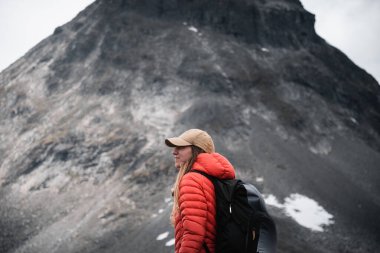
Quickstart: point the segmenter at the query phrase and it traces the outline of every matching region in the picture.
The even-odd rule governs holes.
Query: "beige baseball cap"
[[[170,147],[174,147],[187,146],[193,145],[198,147],[202,149],[207,153],[211,153],[215,152],[215,149],[213,141],[210,135],[206,132],[202,130],[198,129],[190,129],[181,134],[180,136],[171,138],[165,139],[165,144]]]

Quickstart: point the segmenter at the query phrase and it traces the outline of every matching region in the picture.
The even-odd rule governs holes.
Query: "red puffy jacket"
[[[179,211],[175,218],[175,253],[201,253],[205,252],[203,245],[205,241],[211,253],[215,252],[216,221],[215,198],[214,187],[211,181],[199,173],[193,173],[191,172],[184,175],[179,186]],[[207,154],[209,153],[202,153],[198,155],[192,169],[202,171],[212,176],[222,179],[231,179],[235,178],[235,172],[233,167],[227,159],[218,153]]]

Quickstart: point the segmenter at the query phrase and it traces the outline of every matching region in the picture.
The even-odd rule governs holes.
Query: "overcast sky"
[[[0,0],[0,72],[26,53],[30,49],[43,39],[52,34],[55,28],[66,23],[75,17],[83,9],[95,0]]]
[[[338,48],[342,51],[356,64],[375,77],[380,82],[380,0],[301,0],[305,8],[310,12],[316,15],[316,32],[330,44]],[[69,21],[76,16],[77,13],[95,0],[0,0],[0,71],[7,67],[12,63],[23,55],[40,41],[44,38],[52,34],[55,28]]]
[[[301,0],[306,10],[316,15],[316,32],[330,44],[344,52],[355,64],[364,69],[373,76],[380,82],[380,0]]]

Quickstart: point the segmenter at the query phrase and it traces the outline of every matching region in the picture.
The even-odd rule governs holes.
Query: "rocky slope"
[[[65,25],[57,28],[51,36],[42,41],[0,74],[0,252],[173,252],[171,240],[173,233],[169,223],[170,191],[175,174],[169,149],[164,146],[164,138],[194,127],[205,129],[214,137],[218,152],[225,154],[235,166],[240,177],[255,184],[267,196],[275,196],[278,202],[271,202],[269,209],[277,222],[279,237],[278,252],[374,252],[379,249],[380,171],[380,87],[374,78],[358,67],[337,49],[327,43],[314,32],[314,16],[305,11],[298,0],[221,0],[217,1],[149,0],[98,0]],[[293,219],[285,207],[295,192],[314,200],[333,217],[323,228],[323,233]]]

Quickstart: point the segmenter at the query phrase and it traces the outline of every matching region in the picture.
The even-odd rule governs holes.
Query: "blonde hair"
[[[171,216],[170,218],[173,226],[175,223],[175,218],[176,214],[179,210],[179,186],[183,176],[189,172],[192,168],[196,160],[197,156],[201,153],[206,153],[204,150],[196,146],[191,145],[192,151],[192,155],[190,159],[186,162],[182,164],[181,165],[174,184],[173,189],[173,198],[174,198],[173,202],[173,206]]]

